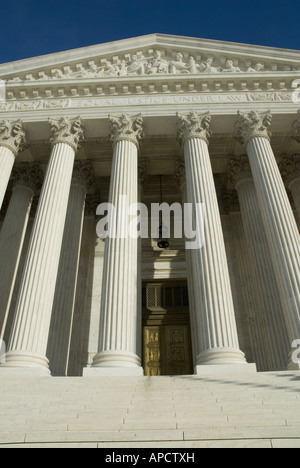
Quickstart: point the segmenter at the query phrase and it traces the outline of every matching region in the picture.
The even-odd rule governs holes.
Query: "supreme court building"
[[[300,370],[294,351],[300,344],[300,262],[299,239],[300,200],[300,53],[296,51],[156,34],[0,65],[3,94],[0,103],[0,337],[6,352],[1,358],[0,375],[106,376],[166,376],[198,374],[226,368],[240,372]],[[102,238],[95,233],[98,222],[97,207],[105,202],[116,206],[125,194],[128,206],[140,202],[150,209],[153,203],[204,204],[204,243],[199,249],[186,249],[185,237],[164,239],[163,228],[143,239],[127,236]],[[116,213],[119,226],[128,221],[120,208]]]

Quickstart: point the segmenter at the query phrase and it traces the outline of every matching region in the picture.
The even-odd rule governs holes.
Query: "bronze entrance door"
[[[146,376],[180,375],[189,375],[193,373],[193,369],[190,330],[187,290],[186,285],[178,284],[152,284],[147,285],[144,289],[143,306],[143,362],[144,372]]]

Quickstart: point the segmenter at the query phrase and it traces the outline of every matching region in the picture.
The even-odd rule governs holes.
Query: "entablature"
[[[300,79],[300,72],[289,72],[282,73],[272,73],[204,74],[200,77],[196,75],[184,75],[123,77],[123,79],[110,78],[68,79],[37,81],[6,82],[6,94],[7,102],[30,100],[67,98],[76,99],[84,97],[123,96],[131,96],[179,93],[204,94],[222,92],[226,93],[237,92],[249,92],[250,95],[257,92],[292,92],[295,80]]]

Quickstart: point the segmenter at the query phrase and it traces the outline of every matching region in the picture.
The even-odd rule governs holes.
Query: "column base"
[[[34,353],[27,352],[14,350],[15,351],[7,352],[2,359],[2,363],[0,367],[0,375],[4,373],[10,375],[25,375],[50,376],[49,362],[47,358]]]
[[[84,369],[83,374],[85,376],[143,376],[144,374],[143,368],[141,366],[141,360],[136,354],[119,350],[114,351],[105,351],[98,354],[94,357],[93,363],[92,367],[86,368]]]
[[[230,348],[213,348],[202,353],[197,357],[195,371],[195,375],[214,374],[225,374],[256,373],[257,369],[256,364],[247,364],[244,353],[238,349]]]
[[[197,357],[196,362],[196,366],[205,366],[209,365],[213,366],[216,365],[220,366],[225,365],[247,365],[244,353],[238,349],[232,348],[213,348],[200,353]]]

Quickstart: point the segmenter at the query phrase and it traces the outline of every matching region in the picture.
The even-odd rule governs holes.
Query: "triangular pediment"
[[[238,44],[226,42],[155,34],[72,50],[0,65],[0,78],[12,81],[37,81],[102,78],[112,78],[133,76],[206,74],[239,73],[288,72],[300,70],[300,52],[266,47]]]
[[[14,100],[90,96],[106,94],[132,94],[159,92],[206,91],[259,89],[274,90],[290,90],[292,81],[300,76],[300,52],[296,51],[185,37],[154,34],[52,54],[0,65],[0,78],[7,83],[7,100]]]

